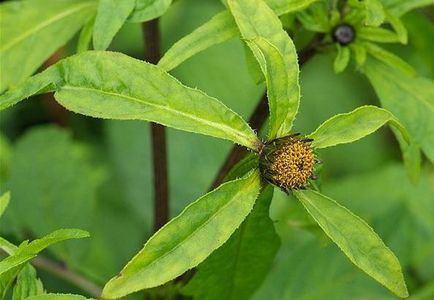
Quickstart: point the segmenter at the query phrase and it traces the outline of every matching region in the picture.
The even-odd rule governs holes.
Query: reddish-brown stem
[[[225,161],[219,170],[212,184],[208,190],[212,190],[218,186],[222,183],[225,177],[235,164],[239,162],[247,153],[247,149],[243,147],[238,145],[234,145],[229,153],[226,158]],[[249,120],[249,123],[252,128],[258,132],[260,131],[266,120],[268,115],[268,102],[266,92],[261,97],[256,107]],[[313,56],[316,52],[316,48],[314,44],[302,50],[299,54],[299,65],[301,66]]]
[[[169,218],[169,204],[168,181],[168,165],[167,156],[166,133],[165,127],[159,124],[151,123],[152,152],[154,189],[154,231],[156,231],[165,224],[166,224]],[[142,27],[145,46],[145,60],[156,65],[161,57],[160,48],[160,42],[159,19],[155,19],[144,23]]]

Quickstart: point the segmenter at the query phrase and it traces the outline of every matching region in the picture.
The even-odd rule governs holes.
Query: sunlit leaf
[[[8,205],[10,200],[10,194],[11,193],[7,192],[0,196],[0,217],[2,216]]]
[[[135,6],[137,0],[124,0],[120,1],[116,0],[100,0],[98,6],[97,13],[93,30],[93,45],[95,50],[106,50],[110,44],[112,40],[116,34],[125,22]]]
[[[371,59],[366,62],[364,70],[375,90],[383,106],[394,114],[403,123],[420,146],[428,158],[434,163],[434,81],[421,77],[409,77],[402,73],[389,67],[380,62]]]
[[[152,237],[148,241],[143,248],[125,267],[118,275],[110,280],[105,286],[102,297],[109,299],[119,298],[139,290],[158,286],[178,276],[199,264],[215,250],[225,243],[250,212],[258,195],[261,185],[258,170],[244,178],[228,182],[189,205],[179,216],[173,219],[163,227]]]
[[[92,38],[92,35],[95,22],[95,17],[93,17],[84,25],[80,32],[80,33],[77,44],[77,53],[80,53],[89,50]]]
[[[0,80],[0,92],[21,82],[35,71],[56,50],[67,42],[92,15],[95,11],[96,1],[92,0],[30,0],[26,1],[9,1],[0,5],[0,25],[1,29],[0,42],[0,69],[2,80]]]
[[[89,299],[85,297],[80,295],[66,294],[41,294],[43,295],[32,296],[25,299],[26,300],[86,300]]]
[[[408,38],[407,30],[406,29],[400,18],[396,17],[396,16],[388,12],[386,12],[386,19],[389,24],[390,22],[390,24],[396,33],[398,37],[400,43],[405,44],[407,44]]]
[[[295,196],[302,202],[308,212],[317,222],[324,231],[339,247],[354,264],[401,298],[409,297],[402,272],[401,267],[397,258],[367,223],[333,200],[317,192],[310,190],[300,191],[294,191]]]
[[[153,19],[157,18],[164,14],[170,6],[173,0],[136,0],[135,8],[134,9],[128,20],[132,22],[144,22]],[[121,2],[125,0],[119,1]]]
[[[357,32],[357,36],[358,38],[379,43],[395,43],[400,42],[398,35],[394,32],[390,30],[384,28],[378,27],[360,27]]]
[[[78,239],[82,238],[89,237],[89,233],[85,231],[76,229],[61,229],[51,233],[40,239],[35,240],[27,244],[20,246],[15,254],[6,258],[0,262],[0,275],[18,266],[22,265],[30,260],[36,256],[40,252],[53,244],[63,241],[71,239]]]
[[[334,61],[334,69],[335,73],[340,73],[344,71],[348,64],[350,60],[350,48],[348,47],[344,47],[338,44],[337,45],[337,55]]]
[[[268,98],[270,110],[271,121],[269,135],[270,139],[287,135],[291,130],[295,116],[298,110],[300,95],[300,88],[298,83],[299,77],[299,69],[295,47],[288,35],[283,29],[280,21],[276,14],[262,0],[246,1],[248,0],[237,1],[229,0],[228,3],[231,11],[240,30],[242,37],[247,40],[253,40],[258,37],[266,40],[266,42],[256,42],[257,46],[262,54],[256,53],[256,57],[267,79],[267,88],[271,90]],[[282,59],[284,68],[282,69]],[[268,24],[264,27],[262,24]],[[279,106],[279,112],[276,110]]]
[[[366,12],[366,25],[371,26],[378,26],[384,22],[385,16],[384,8],[383,7],[381,1],[377,0],[364,0],[363,3],[365,4]]]
[[[41,280],[37,277],[36,270],[30,264],[26,264],[19,274],[18,274],[15,286],[13,292],[12,300],[19,300],[26,299],[27,297],[39,295],[44,293],[44,289]]]
[[[199,90],[186,87],[173,77],[156,66],[140,61],[119,53],[108,52],[88,51],[61,61],[44,72],[32,77],[22,85],[0,96],[0,109],[5,108],[27,97],[52,83],[56,100],[66,108],[80,114],[101,118],[128,120],[136,119],[155,122],[178,129],[212,136],[230,140],[252,149],[257,149],[259,142],[255,133],[241,117],[216,99],[209,96]]]
[[[414,9],[425,6],[434,5],[434,0],[382,0],[383,4],[390,12],[399,17],[399,16],[403,15],[407,12]]]

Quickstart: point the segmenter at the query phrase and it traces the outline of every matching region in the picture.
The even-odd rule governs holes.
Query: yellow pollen
[[[281,187],[285,189],[296,189],[305,187],[307,184],[309,179],[313,174],[313,170],[315,163],[315,156],[311,147],[310,143],[299,139],[291,139],[274,153],[273,154],[273,159],[269,167],[273,177],[273,181]]]

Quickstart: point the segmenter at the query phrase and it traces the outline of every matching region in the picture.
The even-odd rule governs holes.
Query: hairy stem
[[[84,277],[70,270],[62,264],[54,262],[42,256],[38,256],[32,260],[32,264],[38,269],[45,271],[54,275],[80,288],[90,296],[95,298],[99,298],[102,292],[102,288],[96,284],[90,281]]]
[[[219,170],[214,180],[209,189],[212,190],[219,186],[223,181],[225,177],[235,164],[239,162],[247,153],[247,149],[243,147],[238,145],[234,145],[229,153],[226,158],[223,164]],[[264,92],[259,101],[256,107],[249,120],[249,123],[252,128],[258,132],[260,131],[264,124],[267,118],[268,114],[268,102],[266,92]],[[312,57],[316,52],[316,39],[311,45],[302,50],[299,54],[299,63],[300,67]]]
[[[168,179],[166,133],[165,127],[159,124],[151,123],[152,155],[153,160],[154,200],[154,231],[156,231],[165,224],[166,224],[169,218],[169,206]],[[159,19],[155,19],[144,23],[142,27],[145,46],[145,60],[156,65],[161,57],[160,48],[160,42]]]

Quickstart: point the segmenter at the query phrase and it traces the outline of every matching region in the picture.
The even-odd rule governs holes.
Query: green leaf
[[[85,231],[77,229],[61,229],[47,235],[43,238],[32,241],[31,243],[20,246],[15,254],[6,258],[0,262],[0,275],[1,275],[15,267],[20,266],[37,256],[37,254],[46,248],[53,244],[70,239],[78,239],[82,238],[89,237],[89,233]]]
[[[275,232],[273,222],[269,217],[269,208],[273,194],[273,188],[269,186],[260,193],[252,212],[224,245],[218,249],[201,264],[194,276],[184,289],[183,293],[196,299],[229,299],[250,299],[255,290],[259,287],[267,274],[269,270],[280,244],[279,238]]]
[[[378,27],[362,27],[357,30],[357,37],[364,40],[371,41],[379,43],[395,43],[400,42],[398,35],[394,32],[390,30],[384,28]]]
[[[434,5],[434,0],[382,0],[383,4],[387,9],[389,11],[393,14],[399,17],[403,15],[407,12],[414,9],[425,6]]]
[[[237,36],[239,32],[231,14],[227,11],[222,11],[208,21],[197,28],[192,32],[179,40],[165,53],[158,64],[162,68],[167,71],[172,70],[186,60],[198,53],[218,44]],[[307,6],[319,0],[267,0],[266,2],[275,10],[276,14],[280,15],[294,12],[305,9]]]
[[[354,57],[358,65],[361,66],[365,63],[367,56],[367,52],[365,47],[361,44],[356,42],[349,45],[349,46],[352,51],[354,55]]]
[[[86,300],[87,298],[83,296],[79,295],[67,294],[44,294],[42,295],[32,296],[25,299],[26,300]]]
[[[39,295],[44,293],[44,289],[41,280],[37,277],[36,270],[30,264],[26,264],[23,268],[18,275],[15,287],[14,286],[12,300],[19,300],[26,299],[27,297]]]
[[[412,136],[421,147],[428,158],[434,163],[434,81],[421,77],[409,77],[402,73],[397,71],[382,63],[371,59],[365,64],[364,71],[374,88],[383,106],[399,118],[408,129]]]
[[[1,249],[9,255],[13,255],[18,249],[19,248],[5,239],[1,237],[0,238],[0,249]]]
[[[77,51],[75,52],[80,53],[86,51],[90,49],[90,44],[92,39],[92,35],[95,22],[95,17],[93,17],[85,24],[80,33],[79,38],[77,44]]]
[[[0,92],[21,82],[33,73],[56,50],[67,42],[92,15],[95,10],[96,2],[93,0],[30,0],[26,1],[13,1],[0,4],[0,26],[2,30],[0,37],[0,71],[2,75],[2,79],[0,82]],[[17,67],[17,62],[20,67]]]
[[[192,32],[175,43],[164,55],[158,63],[160,67],[167,71],[171,70],[189,58],[202,51],[212,46],[226,41],[238,35],[238,31],[236,25],[231,16],[227,11],[222,11],[216,15],[211,19],[196,29]]]
[[[10,192],[7,192],[0,196],[0,217],[2,216],[8,205],[10,200]]]
[[[336,43],[337,47],[337,55],[334,61],[334,69],[335,73],[340,73],[344,71],[348,64],[350,60],[350,48],[348,47],[344,47]]]
[[[371,26],[378,26],[382,24],[383,23],[385,18],[385,14],[384,9],[382,3],[378,0],[364,0],[363,3],[365,4],[366,12],[366,19],[365,21],[366,25]]]
[[[415,182],[419,176],[420,166],[420,159],[418,147],[410,137],[407,131],[394,115],[388,111],[374,106],[362,106],[350,112],[336,115],[326,121],[322,124],[312,133],[308,137],[313,139],[312,145],[316,148],[325,148],[341,144],[350,143],[360,139],[374,132],[387,123],[393,128],[402,149],[403,157],[410,176]]]
[[[407,44],[408,40],[408,34],[406,29],[404,25],[400,19],[394,15],[388,12],[386,12],[386,19],[389,24],[390,22],[390,24],[396,33],[398,37],[400,43],[405,44]]]
[[[229,0],[228,4],[231,11],[240,30],[242,37],[247,40],[253,40],[258,37],[266,40],[266,42],[260,42],[259,38],[255,43],[262,55],[253,47],[252,48],[264,74],[267,79],[267,88],[270,89],[268,99],[269,103],[271,120],[269,134],[269,138],[279,137],[287,135],[291,130],[295,116],[298,110],[300,95],[299,78],[299,69],[295,47],[288,35],[283,29],[280,21],[276,14],[261,0],[241,0],[239,1]],[[267,23],[267,27],[262,25]]]
[[[382,241],[367,223],[333,200],[317,192],[310,190],[300,191],[294,191],[295,196],[300,200],[310,214],[325,232],[339,247],[354,264],[387,288],[400,297],[404,298],[409,296],[407,290],[399,261],[391,251]]]
[[[259,146],[259,141],[255,133],[241,117],[216,99],[209,96],[199,90],[186,87],[173,77],[154,65],[137,60],[120,53],[89,51],[63,60],[48,69],[44,72],[33,77],[19,87],[0,96],[0,108],[4,108],[21,100],[32,92],[38,90],[42,84],[51,81],[55,82],[55,98],[61,105],[74,112],[93,117],[126,120],[136,119],[155,122],[166,126],[191,132],[199,133],[229,140],[255,150]]]
[[[151,20],[159,17],[163,15],[167,10],[170,6],[173,0],[136,0],[135,8],[132,13],[129,17],[128,21],[133,22],[139,23]]]
[[[112,299],[122,297],[136,291],[157,286],[177,277],[200,263],[227,240],[247,216],[250,212],[258,195],[261,183],[259,173],[256,171],[244,178],[228,182],[189,205],[179,216],[173,219],[163,227],[152,237],[148,241],[143,248],[126,266],[119,275],[111,279],[104,288],[102,298]]]
[[[392,67],[397,69],[403,72],[409,76],[413,76],[417,73],[412,66],[407,63],[399,57],[392,53],[372,43],[365,42],[364,45],[368,53],[377,59]]]
[[[291,75],[286,68],[284,59],[278,49],[262,37],[259,37],[247,42],[254,53],[261,67],[263,73],[266,79],[267,93],[269,104],[270,116],[268,138],[270,141],[276,137],[285,136],[289,132],[298,109],[299,101],[299,91],[298,78]]]
[[[124,0],[120,1],[116,0],[99,0],[99,3],[95,23],[93,30],[93,45],[95,50],[106,50],[110,44],[113,38],[123,25],[134,8],[137,0]]]

